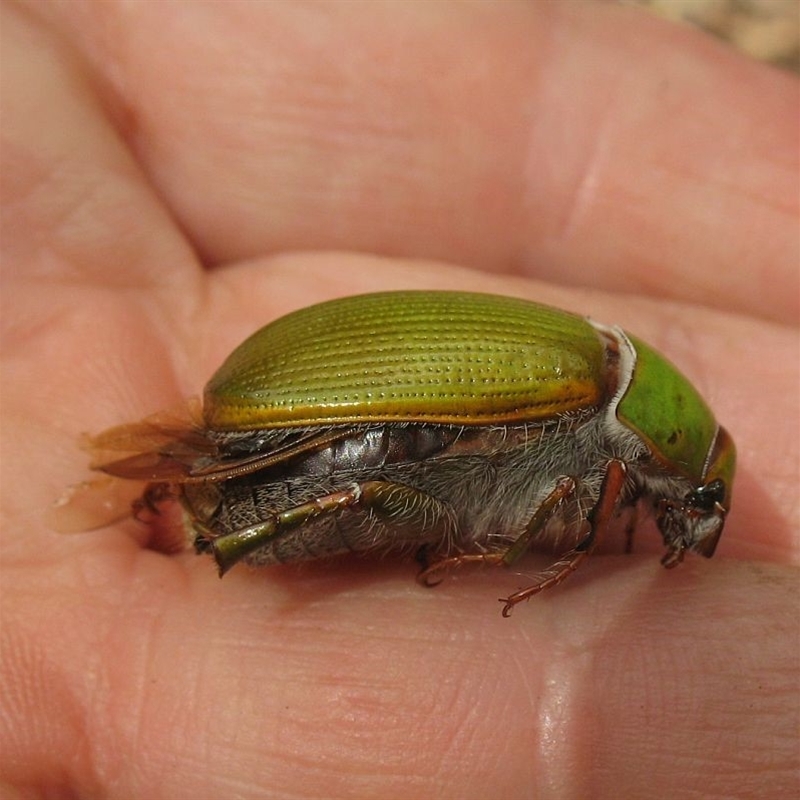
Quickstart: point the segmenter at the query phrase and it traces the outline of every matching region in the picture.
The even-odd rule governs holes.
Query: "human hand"
[[[798,503],[797,80],[740,57],[704,37],[616,6],[578,4],[21,4],[3,7],[3,164],[2,687],[2,776],[15,796],[188,797],[510,797],[776,796],[796,781]],[[220,583],[209,559],[154,551],[145,528],[130,520],[104,531],[69,537],[48,530],[44,515],[65,486],[84,476],[77,434],[140,418],[197,392],[229,351],[253,330],[289,310],[328,298],[386,288],[459,288],[522,296],[619,324],[655,345],[694,381],[739,446],[732,512],[714,560],[693,558],[669,573],[658,565],[661,542],[638,537],[634,556],[597,555],[563,586],[501,618],[496,600],[526,582],[511,570],[464,570],[428,592],[415,584],[413,564],[394,559],[232,572]]]

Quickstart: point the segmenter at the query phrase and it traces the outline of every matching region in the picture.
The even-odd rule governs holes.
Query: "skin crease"
[[[791,795],[798,779],[798,398],[797,81],[686,29],[608,4],[73,3],[4,4],[2,26],[2,538],[0,542],[0,795],[11,798],[400,798],[773,797]],[[46,527],[45,512],[65,486],[86,476],[77,435],[136,419],[196,393],[229,351],[253,330],[284,312],[331,297],[386,288],[459,288],[522,296],[623,325],[665,353],[694,381],[737,442],[740,458],[731,517],[714,559],[691,558],[671,573],[660,568],[658,536],[643,530],[630,557],[611,541],[571,580],[501,619],[496,599],[527,583],[517,571],[463,570],[430,591],[416,586],[411,562],[357,560],[256,572],[238,568],[219,582],[210,560],[158,551],[147,529],[129,520],[104,531],[64,537]],[[518,571],[531,574],[542,562],[534,557]]]

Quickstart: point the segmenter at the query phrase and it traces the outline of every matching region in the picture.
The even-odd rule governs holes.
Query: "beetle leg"
[[[435,587],[444,580],[444,573],[452,568],[471,563],[477,563],[494,566],[502,564],[504,552],[498,553],[466,553],[443,558],[424,568],[417,576],[417,581],[422,585],[428,588]]]
[[[513,607],[546,589],[559,584],[573,573],[592,551],[601,537],[605,534],[614,515],[618,499],[626,479],[626,468],[623,462],[613,459],[608,463],[599,498],[589,516],[590,529],[580,543],[547,569],[537,575],[533,584],[512,594],[508,597],[499,599],[504,605],[502,612],[504,617],[510,616]],[[516,541],[511,549],[516,549]]]
[[[576,481],[571,477],[565,476],[558,479],[555,487],[540,505],[528,523],[525,530],[502,555],[502,562],[507,565],[511,565],[529,550],[531,544],[538,535],[545,527],[560,503],[572,495],[576,488]]]
[[[367,481],[273,514],[259,523],[215,538],[211,543],[211,549],[222,575],[245,557],[291,534],[313,519],[326,514],[337,514],[347,509],[369,511],[397,531],[408,529],[408,540],[418,541],[422,538],[445,537],[451,528],[451,515],[447,506],[432,496],[406,485],[382,481]],[[353,550],[369,550],[372,540],[365,540],[362,548],[353,546]]]
[[[525,530],[506,551],[487,553],[466,553],[443,558],[423,569],[418,576],[418,581],[426,586],[431,587],[441,582],[443,573],[453,567],[469,563],[480,563],[490,565],[508,565],[517,560],[529,547],[535,536],[540,533],[560,502],[574,493],[576,485],[574,478],[565,476],[558,479],[555,487],[540,505],[527,525]]]
[[[493,565],[498,565],[502,563],[503,552],[497,553],[463,554],[452,556],[435,558],[435,552],[432,557],[430,546],[426,544],[420,547],[416,554],[415,559],[420,566],[420,571],[417,576],[417,581],[422,585],[428,588],[436,587],[444,578],[444,573],[451,568],[468,563],[479,563]]]

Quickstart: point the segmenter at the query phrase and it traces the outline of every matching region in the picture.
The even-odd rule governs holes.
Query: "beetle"
[[[465,292],[397,291],[344,297],[295,311],[263,327],[233,351],[205,387],[201,422],[180,428],[149,422],[110,429],[93,440],[98,449],[119,446],[133,453],[94,466],[108,475],[147,482],[136,509],[156,509],[167,499],[179,500],[196,552],[212,554],[222,575],[240,561],[256,566],[317,559],[347,552],[419,551],[424,564],[419,580],[432,586],[451,567],[473,562],[510,566],[532,547],[548,547],[561,555],[528,586],[502,599],[504,617],[520,602],[564,580],[586,558],[622,510],[643,507],[653,513],[665,545],[664,567],[677,566],[688,549],[712,557],[730,507],[736,456],[733,441],[691,383],[661,355],[634,336],[583,317],[521,299]]]

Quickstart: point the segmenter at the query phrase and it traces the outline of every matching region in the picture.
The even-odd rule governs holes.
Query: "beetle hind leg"
[[[414,542],[444,540],[452,533],[454,523],[450,508],[435,497],[406,485],[382,481],[366,481],[272,514],[254,525],[219,536],[211,541],[209,549],[217,562],[221,576],[237,563],[265,549],[285,543],[292,557],[274,560],[301,560],[300,552],[308,552],[308,539],[304,540],[304,528],[327,516],[337,516],[347,513],[361,515],[362,527],[355,526],[359,532],[347,541],[337,538],[336,543],[324,542],[315,547],[317,557],[348,551],[364,552],[385,547],[391,549]],[[390,537],[376,537],[370,531],[370,522],[380,523]]]

